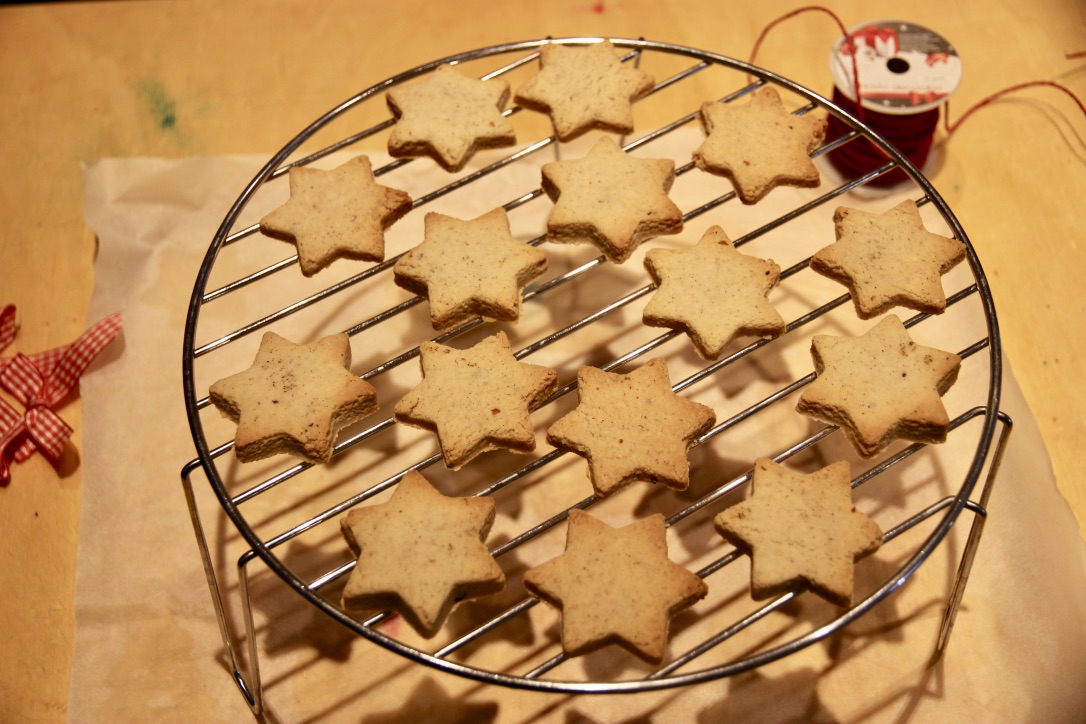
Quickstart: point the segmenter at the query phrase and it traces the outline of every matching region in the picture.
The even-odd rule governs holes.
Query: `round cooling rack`
[[[974,525],[948,605],[941,644],[950,630],[985,512],[984,507],[1009,421],[999,412],[1000,344],[993,302],[977,255],[948,205],[925,176],[888,142],[818,94],[762,69],[715,53],[646,40],[610,39],[621,59],[653,74],[657,86],[635,106],[636,128],[620,141],[629,154],[675,158],[675,198],[684,212],[685,232],[665,243],[690,245],[710,224],[719,224],[758,257],[771,253],[783,271],[777,298],[783,299],[788,331],[776,340],[740,340],[713,364],[695,359],[684,335],[639,326],[640,308],[654,287],[638,258],[615,266],[589,248],[545,243],[545,219],[550,202],[539,186],[538,166],[553,159],[579,157],[587,147],[557,142],[546,116],[514,106],[505,111],[518,129],[513,150],[482,150],[462,172],[444,172],[428,158],[373,161],[380,184],[411,190],[414,209],[388,231],[388,258],[379,264],[341,261],[310,279],[302,279],[290,246],[260,235],[254,220],[286,199],[286,170],[297,165],[335,165],[336,154],[384,156],[384,139],[394,122],[384,93],[451,62],[473,77],[505,79],[514,90],[537,70],[539,48],[546,43],[588,44],[601,38],[567,38],[502,44],[436,60],[375,84],[320,117],[275,154],[242,191],[215,234],[195,282],[184,335],[183,380],[187,414],[198,456],[185,467],[182,476],[234,679],[256,712],[263,706],[248,564],[260,560],[298,593],[299,605],[312,605],[357,634],[418,663],[488,683],[534,690],[579,693],[619,693],[676,687],[738,674],[793,653],[848,626],[905,583],[939,546],[965,508],[973,512]],[[831,242],[834,206],[885,203],[862,192],[867,182],[898,168],[911,180],[893,191],[918,202],[930,230],[956,237],[967,245],[967,262],[946,277],[949,307],[943,315],[901,315],[911,332],[963,357],[961,377],[945,398],[953,422],[943,445],[897,444],[870,462],[851,457],[857,508],[877,511],[893,568],[874,580],[858,575],[855,605],[839,610],[807,594],[788,593],[760,603],[750,599],[745,557],[711,532],[711,518],[741,496],[756,455],[807,467],[850,452],[837,428],[814,425],[794,411],[796,393],[815,378],[808,348],[814,332],[864,329],[842,289],[806,269],[811,253]],[[576,402],[575,370],[583,362],[610,370],[657,355],[667,358],[676,391],[715,406],[719,423],[690,451],[697,484],[683,495],[641,484],[601,501],[592,496],[581,459],[540,444],[532,455],[491,454],[454,473],[443,468],[434,437],[395,425],[389,417],[393,404],[418,379],[417,344],[430,338],[462,347],[495,328],[508,331],[518,356],[559,369],[559,392],[532,417],[538,433]],[[711,597],[674,620],[668,653],[661,664],[602,680],[562,653],[556,630],[557,612],[525,592],[519,574],[560,552],[569,508],[594,508],[617,514],[625,503],[636,518],[661,511],[669,524],[670,557],[707,580]],[[340,608],[339,594],[354,563],[338,529],[345,512],[389,491],[410,468],[436,478],[446,494],[495,496],[500,522],[488,540],[509,581],[495,603],[463,602],[433,642],[418,640],[387,625],[388,613],[359,619]],[[250,366],[259,334],[269,329],[300,342],[343,330],[351,336],[355,371],[376,386],[382,411],[341,434],[331,464],[316,467],[283,458],[240,466],[232,453],[232,428],[207,401],[209,382]],[[832,149],[865,137],[887,155],[886,165],[858,179],[839,180],[826,168],[819,189],[778,189],[754,206],[740,205],[727,181],[694,168],[687,150],[701,138],[697,115],[702,101],[732,103],[764,84],[774,85],[796,114],[829,112],[853,131],[812,153],[818,163]],[[517,236],[546,250],[552,261],[547,275],[526,290],[523,318],[515,326],[475,320],[435,337],[424,302],[392,285],[391,264],[419,240],[410,225],[431,209],[468,219],[497,206],[505,206]],[[194,500],[192,475],[200,470],[246,547],[238,561],[243,636],[232,633],[214,561]],[[797,620],[782,636],[750,636],[765,619],[791,615]],[[935,471],[921,487],[901,483],[917,468]],[[367,303],[387,290],[387,305]],[[509,628],[535,633],[510,637]],[[979,502],[970,499],[983,479]],[[588,656],[627,656],[620,651]]]

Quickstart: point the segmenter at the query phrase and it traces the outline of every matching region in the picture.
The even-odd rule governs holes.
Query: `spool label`
[[[841,38],[831,51],[830,67],[835,85],[850,100],[855,101],[852,60],[854,54],[858,70],[863,108],[889,114],[908,115],[925,112],[942,104],[957,87],[963,74],[961,60],[953,46],[944,38],[925,27],[901,21],[876,21],[859,26],[850,31],[849,38]]]

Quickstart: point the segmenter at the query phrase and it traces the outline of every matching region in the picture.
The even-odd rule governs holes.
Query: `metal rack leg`
[[[247,563],[250,558],[244,555],[239,559],[238,565],[239,587],[241,598],[243,617],[245,625],[246,637],[253,689],[253,699],[250,704],[254,714],[259,715],[263,709],[262,692],[258,652],[251,604]]]
[[[993,458],[983,485],[977,511],[973,521],[947,606],[945,610],[932,662],[936,661],[943,655],[949,640],[961,602],[987,518],[987,508],[992,489],[1006,450],[1006,445],[1013,427],[1012,419],[1003,412],[998,412],[998,419],[1003,425],[996,446]]]
[[[250,676],[248,681],[239,664],[237,647],[231,634],[218,581],[195,499],[191,478],[192,473],[201,466],[194,460],[183,468],[181,477],[188,507],[221,635],[233,678],[253,713],[258,716],[262,713],[263,705],[251,609],[249,605],[247,575],[239,562],[239,574],[250,665]]]

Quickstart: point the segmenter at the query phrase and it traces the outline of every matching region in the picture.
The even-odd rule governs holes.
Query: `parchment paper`
[[[964,717],[1008,721],[1082,721],[1086,716],[1086,693],[1080,683],[1086,661],[1086,549],[1068,507],[1056,489],[1041,437],[1006,365],[1002,407],[1015,420],[1012,439],[990,503],[991,513],[946,656],[934,664],[930,661],[945,599],[972,515],[965,514],[944,545],[907,585],[846,631],[799,654],[734,678],[660,693],[597,697],[533,693],[483,685],[412,664],[342,629],[299,599],[265,569],[251,580],[256,606],[268,721],[419,721],[438,716],[444,721],[902,721],[961,721]],[[123,344],[114,344],[84,378],[84,485],[75,600],[76,626],[69,717],[71,721],[243,721],[249,714],[224,665],[222,646],[179,479],[180,467],[194,456],[181,393],[181,337],[193,280],[210,239],[228,207],[265,159],[249,157],[177,159],[104,159],[85,166],[86,223],[98,234],[100,246],[90,318],[121,310],[125,321]],[[195,480],[205,529],[228,592],[235,597],[238,539],[198,475]],[[693,244],[705,226],[701,221],[667,244]],[[861,567],[860,577],[885,575],[894,558]],[[554,625],[533,632],[538,646],[554,643]],[[268,240],[270,259],[290,254],[283,243]],[[742,228],[747,209],[737,209],[728,222]],[[442,173],[427,162],[414,164],[418,174]],[[396,244],[418,232],[408,222]],[[463,219],[488,209],[465,209]],[[685,551],[673,545],[673,558],[681,559]],[[790,190],[775,192],[783,203]]]

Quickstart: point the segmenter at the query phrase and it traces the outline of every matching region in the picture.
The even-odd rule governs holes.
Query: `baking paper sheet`
[[[963,717],[996,716],[1002,721],[1082,721],[1086,711],[1080,676],[1086,665],[1086,550],[1071,512],[1056,488],[1041,437],[1006,365],[1002,407],[1014,420],[1014,433],[989,506],[990,516],[948,651],[934,664],[930,661],[945,602],[972,515],[968,514],[912,581],[847,630],[792,657],[729,679],[658,693],[593,697],[516,691],[460,679],[404,660],[346,631],[301,600],[257,562],[251,578],[269,721],[418,721],[429,715],[463,721],[625,721],[642,717],[656,721],[960,721]],[[85,167],[86,220],[100,238],[91,319],[119,310],[125,318],[124,344],[113,344],[84,379],[84,485],[76,586],[76,629],[69,720],[241,721],[248,710],[230,677],[180,481],[181,466],[196,456],[185,417],[181,388],[181,337],[192,284],[208,243],[230,204],[265,160],[249,156],[184,159],[102,159]],[[238,536],[198,475],[194,478],[205,529],[236,620]],[[286,324],[286,332],[315,335],[343,329],[335,315],[305,315]],[[226,328],[255,310],[208,304],[201,324]],[[619,653],[588,661],[589,674],[621,674],[633,665]],[[731,204],[724,218],[733,237],[751,226],[754,210]],[[892,554],[860,568],[861,579],[888,575],[899,561]],[[217,262],[225,276],[259,261],[240,252]],[[901,478],[903,492],[913,483],[945,474],[917,464]],[[352,473],[332,465],[324,488],[341,495]],[[440,171],[427,161],[412,165],[418,187],[425,188]],[[271,239],[254,254],[274,260],[290,254],[289,247]],[[256,518],[279,531],[294,515],[271,509]],[[554,625],[522,634],[539,648],[554,642]],[[283,299],[304,293],[310,281],[291,271]],[[665,244],[694,243],[707,222],[699,221]],[[209,417],[210,437],[228,439],[232,426]],[[808,303],[805,287],[794,285],[781,305]],[[826,282],[809,274],[811,299],[827,292]],[[404,445],[433,452],[433,442],[421,434]],[[405,224],[391,244],[408,244],[414,221]],[[673,559],[695,554],[673,540]],[[792,189],[773,192],[781,204],[792,203]],[[400,384],[408,385],[417,365],[407,364]],[[425,304],[403,324],[425,320]],[[725,402],[741,393],[727,389],[717,392]],[[488,210],[463,208],[462,219]],[[547,504],[528,495],[524,507]],[[682,184],[672,195],[683,209]],[[677,637],[691,627],[677,622]],[[258,334],[237,346],[256,345]],[[529,315],[523,334],[534,333]]]

